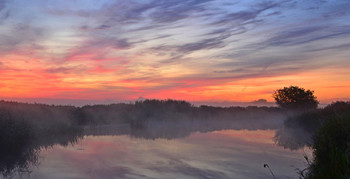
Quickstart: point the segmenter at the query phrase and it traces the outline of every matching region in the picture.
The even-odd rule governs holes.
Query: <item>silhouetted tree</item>
[[[316,109],[319,103],[314,95],[314,91],[308,90],[306,90],[297,86],[292,86],[288,87],[285,87],[281,89],[277,89],[273,94],[274,99],[275,99],[277,104],[282,108],[296,110],[305,110]]]

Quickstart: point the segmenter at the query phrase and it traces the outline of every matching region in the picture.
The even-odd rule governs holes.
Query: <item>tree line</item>
[[[81,107],[70,106],[20,103],[7,101],[0,101],[0,144],[0,172],[5,176],[10,176],[15,171],[26,171],[29,165],[38,162],[38,153],[41,148],[49,147],[55,144],[67,145],[75,142],[84,135],[83,126],[97,126],[121,124],[128,126],[136,137],[144,134],[139,131],[152,125],[157,126],[143,131],[156,130],[160,133],[150,132],[148,138],[156,138],[155,134],[169,138],[180,136],[176,131],[185,126],[177,125],[173,135],[166,135],[172,127],[168,125],[159,125],[160,123],[174,125],[186,121],[183,125],[187,125],[186,135],[194,130],[207,131],[226,128],[217,124],[223,124],[227,127],[236,125],[239,123],[228,123],[228,121],[248,121],[250,127],[258,123],[264,124],[266,129],[270,127],[263,122],[276,118],[280,120],[285,116],[289,116],[284,123],[285,129],[295,129],[299,128],[309,132],[312,140],[308,145],[314,149],[314,160],[307,160],[309,166],[305,169],[299,171],[302,178],[349,178],[350,162],[350,102],[339,102],[333,103],[322,109],[317,108],[318,102],[312,91],[294,86],[290,86],[274,91],[273,96],[280,107],[258,107],[254,106],[244,107],[216,107],[204,105],[197,107],[185,101],[171,100],[145,100],[127,104],[126,103],[105,105],[88,105]],[[276,131],[276,141],[280,144],[288,147],[291,138],[285,138]],[[201,121],[201,126],[195,125],[190,121]],[[298,135],[295,139],[304,139],[307,137]],[[207,129],[202,123],[212,127]]]
[[[290,116],[284,123],[284,128],[277,130],[275,139],[278,144],[295,149],[304,145],[312,146],[313,152],[313,159],[309,159],[309,157],[305,156],[307,163],[307,168],[300,170],[298,170],[300,178],[311,179],[327,179],[331,178],[344,179],[350,178],[350,102],[339,101],[331,104],[322,109],[317,108],[318,103],[317,98],[313,95],[314,91],[308,90],[294,86],[289,86],[275,91],[273,95],[277,104],[282,108],[297,111],[296,115]],[[290,132],[291,135],[286,135],[285,131],[294,131],[297,130],[297,132]]]

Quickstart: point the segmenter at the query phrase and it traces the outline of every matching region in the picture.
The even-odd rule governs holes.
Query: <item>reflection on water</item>
[[[69,128],[62,130],[57,131],[34,128],[24,121],[10,120],[5,119],[0,121],[0,145],[1,143],[0,152],[0,172],[3,178],[29,177],[33,166],[38,166],[40,162],[39,157],[40,151],[53,147],[56,143],[62,146],[68,146],[68,144],[73,144],[83,137],[82,131],[77,128]]]
[[[304,168],[303,156],[304,154],[303,145],[297,142],[288,142],[296,139],[294,135],[289,135],[280,129],[276,134],[276,129],[281,126],[280,120],[263,122],[251,120],[247,121],[202,121],[177,121],[172,122],[150,121],[140,128],[136,128],[128,125],[86,127],[83,131],[79,128],[56,132],[42,131],[32,131],[28,128],[23,128],[23,133],[18,133],[18,136],[11,134],[15,139],[7,140],[6,133],[2,132],[1,143],[8,145],[1,147],[0,164],[0,171],[5,177],[56,178],[267,178],[272,176],[262,165],[267,162],[278,178],[297,178],[295,168]],[[284,149],[284,147],[295,149],[302,148],[294,151]],[[13,124],[14,129],[24,125]],[[285,147],[277,146],[275,141],[279,144]],[[17,141],[12,143],[8,141]]]
[[[72,145],[67,147],[56,146],[49,150],[42,152],[41,167],[32,173],[30,177],[37,178],[46,178],[50,177],[57,178],[243,178],[270,178],[271,176],[267,170],[263,167],[263,163],[268,163],[278,178],[296,178],[295,167],[303,167],[302,155],[304,151],[294,151],[286,150],[281,147],[276,146],[272,140],[275,131],[271,130],[257,130],[253,131],[243,130],[226,130],[207,133],[195,133],[185,138],[175,139],[171,140],[163,139],[148,140],[139,138],[131,138],[127,135],[113,136],[87,136],[76,145]]]
[[[164,139],[172,139],[183,138],[188,136],[192,133],[197,132],[210,132],[214,131],[231,129],[238,130],[244,129],[251,130],[264,130],[275,129],[280,128],[283,124],[283,120],[276,118],[262,120],[260,119],[238,120],[200,120],[202,121],[194,120],[182,120],[172,121],[150,120],[144,122],[142,126],[137,127],[130,125],[103,125],[92,127],[86,127],[84,131],[85,135],[128,135],[134,138],[153,139],[163,138]]]
[[[312,133],[304,130],[305,129],[299,128],[294,128],[282,127],[277,130],[275,134],[274,141],[280,146],[282,146],[287,149],[294,150],[302,149],[303,147],[308,146],[310,147],[312,144]]]
[[[205,106],[194,107],[188,102],[168,100],[164,101],[152,100],[146,100],[132,104],[119,104],[86,106],[79,108],[72,106],[55,106],[36,104],[26,104],[0,101],[0,177],[13,178],[25,177],[38,178],[106,178],[120,177],[125,178],[264,178],[271,177],[269,172],[263,167],[266,162],[278,177],[296,176],[295,168],[303,168],[303,147],[309,144],[310,132],[302,133],[309,127],[299,128],[298,122],[292,122],[284,127],[284,120],[287,114],[282,109],[263,107],[233,107],[225,108]]]

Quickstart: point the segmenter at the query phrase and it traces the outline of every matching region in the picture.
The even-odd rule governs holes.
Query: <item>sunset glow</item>
[[[315,95],[323,103],[350,98],[350,2],[346,0],[328,1],[221,1],[211,0],[195,1],[191,0],[159,1],[144,0],[140,1],[79,0],[73,1],[15,1],[5,0],[0,2],[0,99],[25,98],[77,99],[90,100],[136,100],[141,96],[145,98],[168,99],[168,98],[192,101],[253,101],[259,99],[273,101],[272,92],[278,88],[291,85],[295,85],[308,89],[315,90]]]

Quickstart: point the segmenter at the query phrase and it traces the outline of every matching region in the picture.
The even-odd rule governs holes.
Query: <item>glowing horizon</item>
[[[201,1],[191,0],[160,1],[144,0],[137,1],[83,0],[54,2],[41,0],[32,2],[22,0],[16,1],[5,0],[0,2],[0,98],[39,98],[101,100],[109,99],[116,100],[135,100],[140,97],[162,99],[176,99],[192,101],[253,101],[259,99],[272,100],[272,91],[285,86],[295,85],[308,89],[314,90],[318,100],[327,102],[339,99],[350,99],[350,1],[338,1],[302,2],[290,0],[284,1],[229,1],[205,0]]]

